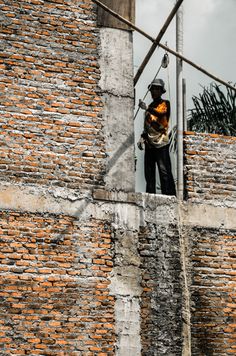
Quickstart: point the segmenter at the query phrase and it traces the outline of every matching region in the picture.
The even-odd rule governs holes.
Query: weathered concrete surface
[[[28,211],[32,213],[40,213],[63,214],[71,216],[79,216],[87,204],[86,200],[86,196],[71,190],[62,188],[48,189],[38,186],[12,185],[8,183],[0,183],[0,209],[5,210]]]
[[[104,225],[109,224],[112,230],[112,236],[113,266],[110,277],[109,294],[115,300],[114,311],[115,316],[116,344],[116,355],[123,356],[138,356],[142,354],[142,335],[144,328],[146,335],[159,326],[158,309],[159,303],[165,305],[170,292],[174,296],[169,301],[168,308],[163,310],[169,310],[177,308],[181,314],[181,306],[176,305],[176,294],[178,288],[178,300],[180,300],[181,283],[179,269],[173,272],[173,265],[179,263],[179,254],[174,253],[174,259],[169,249],[176,250],[178,245],[175,235],[170,234],[168,238],[176,240],[172,248],[166,238],[168,226],[173,226],[175,230],[178,222],[177,215],[177,200],[173,197],[167,197],[155,195],[118,192],[97,191],[84,193],[58,188],[48,190],[36,187],[14,186],[2,183],[0,191],[0,209],[22,212],[39,213],[49,213],[55,216],[72,216],[80,228],[88,230],[89,234],[94,234],[90,227],[90,221],[97,221]],[[164,339],[165,333],[159,332],[158,341],[153,336],[157,351],[171,349],[164,347],[164,343],[171,344],[172,350],[177,336],[179,342],[181,335],[176,336],[174,332],[170,336]],[[144,323],[146,305],[150,302],[150,312],[149,323]],[[139,228],[148,226],[145,235],[148,243],[142,240],[143,233]],[[161,318],[160,325],[165,323],[165,330],[168,330],[168,319]],[[150,287],[155,279],[159,281],[153,291]],[[149,261],[151,266],[155,266],[147,277]],[[171,284],[174,279],[177,290],[172,290]],[[151,230],[156,231],[155,225],[160,227],[157,235]],[[160,270],[157,274],[156,268],[163,269],[163,274]],[[150,251],[147,247],[150,243]],[[173,260],[169,264],[168,260]]]
[[[100,86],[102,90],[116,96],[129,97],[133,98],[133,44],[132,33],[128,31],[118,30],[119,29],[102,28],[100,31],[100,59],[99,61],[101,73]]]
[[[116,302],[116,332],[118,336],[116,352],[116,356],[141,356],[141,329],[140,324],[141,320],[140,313],[140,303],[139,298],[131,298],[127,296],[117,297]]]
[[[101,190],[95,191],[93,194],[89,191],[81,193],[80,192],[63,188],[52,188],[48,189],[36,186],[14,185],[2,182],[0,185],[0,209],[35,212],[42,213],[63,214],[85,220],[95,216],[98,219],[107,219],[111,221],[116,228],[122,227],[133,230],[137,230],[148,222],[163,223],[163,214],[165,217],[165,224],[177,223],[177,202],[175,198],[141,193],[109,192]]]
[[[0,186],[0,210],[14,212],[18,215],[51,214],[55,217],[66,216],[73,219],[75,225],[85,230],[89,236],[94,234],[92,220],[103,226],[106,240],[106,224],[111,228],[111,245],[109,252],[112,256],[112,265],[107,282],[109,297],[114,299],[114,306],[116,341],[116,355],[122,356],[133,355],[190,355],[190,310],[192,299],[202,314],[201,332],[205,332],[203,323],[205,315],[196,297],[198,292],[204,300],[204,291],[209,279],[212,284],[222,269],[229,280],[234,274],[234,267],[233,235],[236,228],[235,209],[224,206],[216,206],[209,204],[180,203],[173,197],[140,193],[98,190],[83,192],[62,188],[46,188],[35,186],[14,185],[2,182]],[[195,349],[199,349],[197,334],[198,315],[193,312],[195,325],[193,327]],[[206,294],[210,307],[213,300],[220,292],[217,288]],[[233,297],[232,282],[228,287]],[[202,286],[197,284],[201,277]],[[206,277],[206,271],[212,275]],[[200,267],[202,276],[198,274]],[[83,270],[84,275],[89,271]],[[77,229],[73,232],[77,236]]]
[[[140,355],[141,349],[141,326],[140,303],[140,299],[142,291],[141,282],[140,258],[138,250],[138,244],[139,238],[138,233],[131,230],[114,228],[113,234],[114,238],[114,263],[113,274],[110,286],[111,295],[115,296],[116,334],[117,332],[118,337],[116,346],[117,350],[116,354],[120,356],[127,355],[133,356]]]
[[[214,206],[210,204],[202,203],[195,204],[191,203],[184,203],[180,210],[180,216],[182,225],[198,226],[214,228],[236,229],[236,209],[231,207],[225,207],[223,203],[222,206]]]
[[[100,59],[99,61],[101,73],[100,85],[103,96],[104,109],[103,107],[104,131],[106,144],[107,166],[105,180],[107,190],[113,190],[134,191],[135,187],[134,176],[134,144],[133,111],[134,107],[133,76],[133,70],[132,66],[133,60],[132,35],[131,32],[116,29],[102,28],[100,31]]]
[[[174,224],[166,225],[163,218],[163,224],[148,223],[146,227],[141,229],[140,234],[139,249],[141,258],[142,282],[143,289],[140,302],[141,310],[141,326],[142,348],[142,355],[155,356],[163,355],[182,356],[182,282],[181,273],[182,269],[181,264],[181,252],[179,244],[179,235],[178,226]]]

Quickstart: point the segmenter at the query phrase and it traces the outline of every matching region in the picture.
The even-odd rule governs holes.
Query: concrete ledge
[[[63,189],[54,189],[56,190],[44,189],[39,186],[34,186],[28,187],[21,185],[15,185],[1,183],[0,186],[0,210],[14,210],[27,212],[34,213],[41,213],[62,214],[72,216],[78,216],[78,214],[81,210],[81,208],[85,203],[85,198],[77,194],[75,192],[73,196],[70,192]]]
[[[141,203],[142,207],[145,200],[147,202],[151,200],[157,202],[162,205],[177,202],[177,201],[176,197],[172,196],[160,195],[145,193],[128,192],[118,191],[110,191],[103,189],[97,189],[93,191],[93,198],[96,200],[110,201],[117,202],[122,202],[139,205],[140,205]]]
[[[47,188],[36,186],[13,185],[9,183],[0,183],[0,210],[9,210],[33,213],[39,213],[60,214],[72,216],[85,220],[94,217],[98,219],[111,221],[113,224],[127,227],[137,229],[141,226],[145,226],[147,222],[153,222],[159,224],[177,223],[177,201],[175,197],[171,197],[142,193],[130,193],[100,190],[95,190],[93,193],[89,191],[85,192],[73,191],[62,188]]]
[[[174,197],[141,193],[129,193],[112,191],[108,191],[100,189],[96,190],[92,193],[90,191],[81,193],[82,192],[67,190],[63,188],[48,189],[38,186],[33,186],[13,185],[9,183],[0,183],[0,209],[36,213],[44,213],[69,215],[84,220],[94,217],[100,219],[105,219],[110,221],[115,224],[138,229],[150,222],[162,225],[173,224],[219,228],[232,229],[236,229],[236,209],[232,207],[216,206],[208,204],[180,202]]]
[[[236,209],[229,207],[223,207],[206,204],[183,203],[179,210],[180,214],[180,222],[182,225],[197,226],[212,228],[236,229]]]

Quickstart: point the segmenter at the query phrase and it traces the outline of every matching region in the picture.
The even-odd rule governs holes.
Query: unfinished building
[[[186,201],[181,201],[173,197],[134,192],[134,144],[133,121],[134,92],[133,87],[132,32],[127,28],[99,27],[97,7],[91,0],[21,0],[1,0],[0,105],[1,138],[0,153],[0,281],[0,355],[96,355],[100,356],[111,355],[129,356],[228,355],[236,354],[236,240],[235,138],[187,132],[184,137],[185,180]],[[124,5],[131,22],[134,15],[134,1],[122,1],[116,2]]]

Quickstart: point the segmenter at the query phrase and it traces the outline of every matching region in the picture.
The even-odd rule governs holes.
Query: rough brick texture
[[[0,0],[0,117],[1,133],[0,156],[0,179],[3,189],[0,204],[0,355],[109,356],[116,355],[177,356],[182,354],[182,325],[183,287],[181,262],[183,257],[181,220],[181,206],[174,197],[161,197],[141,193],[130,195],[113,183],[119,181],[121,169],[110,173],[111,189],[121,192],[104,192],[106,152],[104,118],[111,123],[108,100],[103,101],[108,107],[103,108],[100,81],[99,54],[100,47],[99,31],[96,25],[96,8],[90,0],[21,0]],[[203,226],[199,218],[191,219],[187,215],[185,228],[190,245],[190,259],[189,272],[193,306],[192,315],[192,351],[195,356],[236,354],[235,252],[234,231],[189,227],[188,222]],[[187,196],[190,202],[216,202],[220,205],[223,199],[233,204],[236,197],[235,138],[201,134],[185,134],[185,171]],[[131,144],[132,137],[126,142],[131,126],[122,125],[122,130],[117,126],[113,140],[121,134],[122,140],[112,147],[113,155],[110,161],[110,168],[117,163],[120,152]],[[116,91],[111,94],[105,85],[106,96],[112,96],[112,104],[119,102],[121,108],[125,99],[132,105],[132,97],[128,95],[130,82],[124,95]],[[120,167],[128,169],[130,188],[132,171],[126,161],[119,160]],[[90,193],[102,187],[100,197]],[[124,48],[131,48],[127,35]],[[109,82],[107,71],[103,70],[105,79]],[[232,211],[224,216],[233,216]],[[41,191],[45,198],[40,200]],[[110,46],[109,41],[102,43]]]
[[[112,252],[110,228],[108,224],[92,220],[84,226],[71,217],[61,216],[56,217],[52,216],[3,212],[0,218],[0,262],[0,343],[1,355],[113,355],[115,342],[114,327],[114,297],[109,295],[109,277],[112,267]]]
[[[15,182],[26,182],[32,184],[56,185],[82,189],[103,184],[104,141],[101,133],[102,123],[99,113],[102,107],[101,99],[99,95],[98,84],[100,76],[97,51],[98,43],[98,30],[96,26],[96,11],[90,1],[60,0],[45,1],[41,0],[26,1],[0,0],[0,20],[1,24],[0,39],[1,44],[0,59],[0,121],[1,129],[0,166],[0,179]]]
[[[144,356],[171,355],[182,356],[182,340],[181,336],[182,328],[182,312],[181,308],[182,304],[182,296],[180,254],[179,237],[178,227],[170,225],[166,227],[151,224],[147,227],[142,229],[140,236],[139,248],[141,257],[142,285],[143,290],[141,298],[141,314],[142,320],[141,324],[142,354]]]
[[[224,200],[235,201],[236,197],[236,137],[230,137],[214,134],[202,134],[190,132],[185,134],[185,179],[187,198],[193,201],[214,201],[220,203]]]
[[[191,317],[192,340],[192,355],[198,356],[213,355],[217,356],[236,355],[236,245],[235,232],[215,229],[195,228],[187,232],[190,243],[191,281],[192,319]]]

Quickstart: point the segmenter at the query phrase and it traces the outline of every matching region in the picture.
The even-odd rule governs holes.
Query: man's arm
[[[160,118],[166,117],[169,122],[169,120],[171,111],[170,106],[170,102],[168,100],[164,100],[164,101],[166,105],[166,110],[162,112],[158,111],[156,108],[152,107],[149,106],[147,110],[150,114],[155,116],[156,117],[162,119]]]

